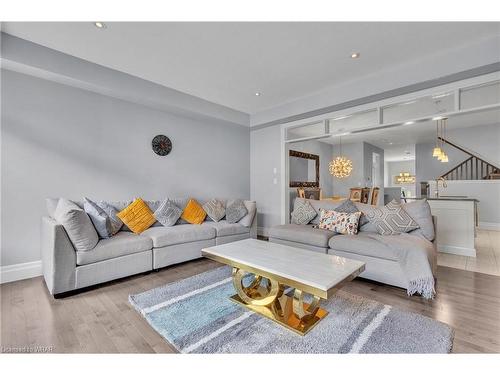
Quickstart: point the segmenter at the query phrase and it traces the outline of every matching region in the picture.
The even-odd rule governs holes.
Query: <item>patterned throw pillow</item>
[[[320,222],[318,226],[321,229],[326,229],[337,233],[350,235],[354,235],[358,233],[359,219],[362,212],[347,213],[320,209]]]
[[[394,235],[408,232],[419,228],[419,226],[403,208],[394,200],[385,206],[380,208],[376,207],[366,214],[370,222],[372,222],[376,227],[379,234],[386,235]]]
[[[241,199],[238,199],[231,202],[228,202],[228,204],[226,208],[226,221],[229,223],[236,223],[245,216],[247,215],[248,211],[244,203]]]
[[[335,208],[335,211],[339,212],[350,213],[360,212],[360,211],[353,202],[349,199],[345,200],[342,204]],[[360,227],[368,223],[369,221],[363,213],[362,213],[359,220],[359,225]]]
[[[83,206],[85,211],[90,218],[100,238],[110,238],[113,234],[113,230],[111,220],[107,213],[93,201],[85,197]]]
[[[217,199],[211,199],[211,200],[205,203],[202,207],[207,214],[213,221],[217,222],[221,220],[226,214],[226,210],[224,204],[224,203]]]
[[[139,234],[154,224],[156,220],[151,210],[145,202],[141,198],[137,198],[128,206],[116,215],[122,220],[124,224],[128,226],[133,233]]]
[[[194,199],[190,199],[183,211],[181,218],[191,224],[199,224],[203,223],[203,222],[206,217],[206,213],[203,209],[201,205]]]
[[[122,228],[123,224],[121,220],[117,215],[119,212],[116,208],[107,202],[103,201],[100,201],[96,203],[101,209],[105,211],[109,218],[111,222],[111,234],[114,235]]]
[[[168,199],[165,199],[159,206],[153,214],[157,221],[164,226],[172,226],[176,224],[177,220],[181,217],[183,210],[178,207],[174,204]]]
[[[296,201],[294,209],[291,215],[291,221],[293,224],[304,225],[308,224],[308,223],[317,216],[316,212],[308,201]]]

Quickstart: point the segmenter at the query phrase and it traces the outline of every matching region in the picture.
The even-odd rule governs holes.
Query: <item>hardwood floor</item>
[[[40,350],[58,352],[115,353],[172,353],[176,350],[156,333],[128,303],[128,295],[133,294],[200,273],[220,265],[209,260],[201,259],[147,274],[120,280],[62,299],[53,299],[48,293],[41,277],[1,285],[1,348],[4,353],[13,350],[30,351]],[[500,277],[440,266],[438,272],[437,297],[431,302],[418,297],[408,297],[405,290],[358,279],[345,286],[344,290],[406,310],[413,311],[447,323],[455,329],[454,352],[481,353],[500,352]]]
[[[500,276],[500,231],[478,230],[475,242],[476,250],[476,257],[470,257],[438,252],[438,265],[493,275]]]

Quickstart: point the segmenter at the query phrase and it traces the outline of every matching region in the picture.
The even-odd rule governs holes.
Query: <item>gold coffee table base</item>
[[[248,273],[240,268],[233,268],[233,285],[238,293],[230,298],[233,301],[301,335],[304,335],[319,323],[322,319],[328,315],[327,311],[319,307],[320,302],[320,298],[313,295],[311,303],[307,303],[303,302],[304,294],[300,289],[295,289],[293,298],[283,293],[286,286],[274,280],[257,275],[254,278],[248,286],[244,286],[242,282],[243,277]],[[262,285],[265,278],[267,281],[266,285]]]

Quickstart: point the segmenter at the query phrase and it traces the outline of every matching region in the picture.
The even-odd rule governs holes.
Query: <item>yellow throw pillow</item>
[[[190,199],[183,211],[181,218],[186,221],[192,224],[202,224],[206,216],[206,212],[205,212],[200,204],[194,199]]]
[[[139,234],[154,224],[156,220],[151,210],[145,202],[141,198],[137,198],[128,206],[116,215],[122,220],[124,224],[128,226],[133,233]]]

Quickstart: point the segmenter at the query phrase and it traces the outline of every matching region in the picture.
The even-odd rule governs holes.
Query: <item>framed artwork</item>
[[[305,193],[304,188],[297,188],[297,196],[300,198],[305,198]]]
[[[361,198],[362,188],[350,188],[350,192],[349,199],[354,202],[361,202]]]

